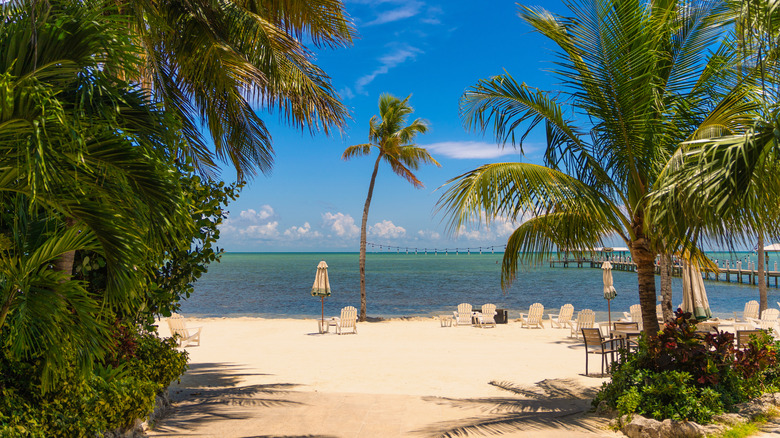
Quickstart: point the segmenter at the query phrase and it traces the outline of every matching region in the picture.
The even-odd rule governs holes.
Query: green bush
[[[721,332],[704,335],[697,333],[695,320],[691,320],[691,315],[677,310],[675,321],[666,325],[655,339],[641,339],[637,353],[623,356],[621,362],[615,365],[610,382],[604,384],[594,401],[594,406],[603,401],[623,415],[635,413],[656,419],[690,420],[705,423],[714,415],[729,409],[736,404],[777,388],[780,383],[780,370],[777,355],[780,345],[765,333],[752,339],[747,348],[738,351],[734,345],[734,334]]]

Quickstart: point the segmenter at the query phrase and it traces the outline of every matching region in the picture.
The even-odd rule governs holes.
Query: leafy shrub
[[[678,309],[673,322],[667,324],[655,339],[641,338],[636,354],[622,355],[623,360],[614,367],[611,382],[605,383],[594,401],[594,406],[603,400],[621,414],[637,413],[659,420],[667,419],[690,420],[705,423],[714,415],[730,408],[734,405],[776,388],[780,382],[780,368],[776,354],[780,345],[765,333],[752,339],[746,348],[739,350],[734,346],[734,335],[726,332],[703,334],[696,332],[696,321],[691,319],[691,315]]]

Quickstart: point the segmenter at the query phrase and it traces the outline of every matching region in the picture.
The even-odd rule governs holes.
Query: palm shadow
[[[262,375],[258,373],[243,373],[244,368],[236,364],[220,363],[193,364],[182,377],[180,382],[169,387],[169,394],[171,401],[177,403],[173,408],[176,415],[165,417],[154,426],[155,432],[163,436],[168,432],[180,437],[182,430],[193,430],[205,423],[213,423],[226,420],[243,420],[255,416],[248,410],[244,412],[238,410],[225,408],[238,406],[247,407],[271,407],[300,406],[300,402],[289,400],[289,393],[297,384],[281,383],[238,386],[243,377]]]
[[[573,380],[567,379],[547,379],[528,387],[522,387],[506,381],[499,382],[493,381],[490,384],[515,395],[514,397],[498,397],[458,399],[434,397],[426,397],[424,400],[463,409],[480,408],[488,415],[436,423],[414,432],[422,436],[448,438],[474,435],[498,435],[508,433],[553,428],[560,429],[563,434],[567,431],[595,432],[603,429],[603,421],[594,415],[589,415],[591,401],[597,392],[594,388],[583,387]]]

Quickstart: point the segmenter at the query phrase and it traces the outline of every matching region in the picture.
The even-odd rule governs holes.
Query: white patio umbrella
[[[323,333],[324,321],[324,298],[331,295],[331,287],[330,287],[327,269],[328,267],[327,263],[324,260],[319,262],[313,286],[311,292],[311,296],[318,296],[321,298],[322,318],[320,328],[320,333]]]
[[[698,267],[690,264],[687,260],[683,260],[683,296],[682,311],[692,313],[694,317],[700,320],[711,317],[711,313],[701,272]]]
[[[610,300],[615,298],[617,294],[615,289],[613,285],[612,268],[610,261],[605,261],[602,266],[603,273],[604,293],[604,297],[608,303],[608,315],[609,325],[611,328],[611,305]]]

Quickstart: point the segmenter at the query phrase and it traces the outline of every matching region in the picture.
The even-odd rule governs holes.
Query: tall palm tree
[[[108,4],[118,4],[128,24],[127,29],[142,52],[143,67],[138,71],[127,72],[126,76],[153,91],[155,98],[183,122],[182,131],[186,140],[181,151],[189,155],[202,170],[214,170],[216,159],[233,164],[239,181],[256,173],[269,171],[273,161],[272,136],[256,110],[278,111],[280,119],[292,126],[312,133],[321,130],[328,134],[335,128],[339,130],[345,125],[349,113],[332,86],[329,76],[314,63],[314,53],[302,41],[307,41],[316,48],[335,48],[350,45],[356,31],[340,0],[194,0],[190,1],[104,0]],[[199,128],[206,125],[213,141],[215,154],[208,149]],[[114,69],[121,71],[123,65],[112,65]]]
[[[558,45],[560,52],[556,72],[567,87],[559,93],[548,93],[517,82],[509,73],[481,81],[466,91],[461,100],[461,112],[466,126],[481,132],[491,129],[500,143],[522,144],[528,133],[543,122],[548,137],[543,166],[526,163],[502,163],[486,165],[452,179],[438,206],[450,213],[450,225],[455,231],[465,224],[501,216],[516,220],[529,216],[509,237],[502,267],[502,286],[514,280],[520,260],[539,260],[562,248],[593,248],[608,236],[616,236],[626,243],[637,266],[639,298],[645,327],[652,336],[659,330],[656,317],[655,258],[665,245],[645,216],[645,196],[652,191],[655,179],[676,145],[691,133],[718,98],[717,73],[723,54],[717,53],[707,65],[706,50],[717,41],[723,4],[719,1],[640,1],[598,0],[590,2],[566,1],[572,17],[561,17],[539,8],[520,6],[520,18]]]
[[[386,93],[379,97],[379,117],[373,116],[370,121],[369,136],[369,143],[350,146],[343,152],[342,159],[347,160],[359,156],[370,155],[372,148],[376,149],[378,153],[374,166],[364,207],[361,226],[359,265],[361,298],[360,321],[366,321],[365,267],[368,213],[373,194],[374,186],[380,163],[383,160],[389,164],[393,172],[411,183],[416,188],[424,188],[423,184],[413,173],[422,164],[430,163],[441,166],[424,148],[418,147],[414,142],[416,135],[427,133],[428,125],[424,120],[417,119],[405,126],[408,116],[414,112],[408,101],[411,95],[402,100]]]

